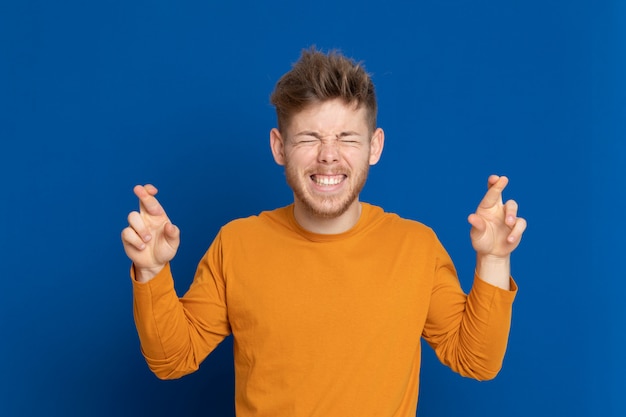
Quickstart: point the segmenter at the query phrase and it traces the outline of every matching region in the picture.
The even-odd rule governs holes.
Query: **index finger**
[[[479,206],[487,207],[491,207],[497,204],[502,204],[502,192],[506,187],[508,183],[508,178],[504,176],[497,177],[499,176],[492,175],[489,179],[488,184],[488,189],[483,198]]]
[[[166,214],[162,206],[154,196],[157,194],[158,190],[153,186],[149,184],[143,186],[139,185],[135,186],[133,191],[139,200],[140,210],[141,213],[147,213],[151,215],[159,215]]]

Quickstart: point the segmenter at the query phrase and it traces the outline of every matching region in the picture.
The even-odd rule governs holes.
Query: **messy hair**
[[[299,59],[293,66],[291,70],[283,75],[278,81],[270,98],[271,103],[275,106],[279,130],[283,131],[288,125],[294,115],[309,105],[337,98],[341,99],[347,104],[353,104],[358,108],[365,106],[369,126],[372,132],[376,127],[377,104],[374,87],[372,80],[361,64],[345,56],[338,51],[332,50],[326,54],[312,47],[303,50]]]

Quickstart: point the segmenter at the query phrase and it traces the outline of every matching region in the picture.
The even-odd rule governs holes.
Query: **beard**
[[[296,168],[287,162],[285,166],[286,181],[294,193],[294,197],[308,213],[318,218],[329,219],[337,218],[343,214],[358,200],[360,193],[365,185],[369,170],[369,164],[365,164],[353,172],[348,171],[348,175],[344,180],[344,189],[335,194],[328,194],[316,192],[311,186],[313,172],[309,172],[299,173]]]

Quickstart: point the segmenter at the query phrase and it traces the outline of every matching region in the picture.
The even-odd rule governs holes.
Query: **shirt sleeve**
[[[182,298],[178,297],[175,290],[170,265],[166,265],[160,273],[147,283],[140,283],[133,279],[134,309],[134,316],[143,354],[151,370],[161,379],[171,379],[178,378],[195,371],[206,357],[230,332],[227,313],[224,282],[220,273],[221,255],[220,244],[218,236],[198,265],[194,280],[190,288]]]
[[[468,295],[463,294],[452,262],[442,247],[442,253],[438,258],[432,295],[423,335],[442,363],[461,375],[480,380],[493,379],[501,369],[508,341],[513,303],[518,287],[511,277],[511,290],[505,290],[487,283],[475,275],[472,288]]]

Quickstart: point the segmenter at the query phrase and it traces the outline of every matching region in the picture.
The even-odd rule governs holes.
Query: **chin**
[[[319,204],[315,204],[309,201],[301,200],[303,205],[309,213],[317,217],[324,219],[332,219],[337,218],[347,212],[350,208],[355,203],[356,199],[352,199],[344,202],[328,202]]]

